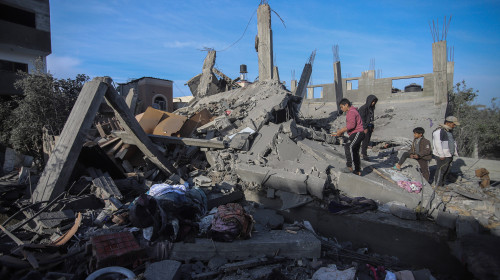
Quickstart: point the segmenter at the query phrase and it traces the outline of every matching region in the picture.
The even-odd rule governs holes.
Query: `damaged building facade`
[[[209,49],[200,73],[187,82],[195,98],[173,112],[149,105],[139,115],[133,108],[138,99],[134,89],[123,89],[119,96],[110,77],[97,77],[85,84],[58,140],[52,142],[48,161],[42,174],[35,174],[19,160],[16,164],[22,172],[13,171],[2,177],[2,208],[11,205],[9,216],[2,224],[2,254],[0,260],[5,277],[20,279],[26,275],[62,279],[86,279],[107,273],[151,279],[363,279],[468,279],[472,277],[487,279],[498,274],[498,255],[490,249],[499,246],[498,182],[500,171],[496,161],[457,158],[452,170],[456,180],[446,189],[435,189],[422,179],[415,163],[409,160],[400,173],[392,169],[396,159],[411,143],[409,127],[422,126],[429,131],[444,119],[446,100],[436,99],[436,92],[417,93],[418,99],[392,98],[381,93],[377,106],[373,147],[369,151],[371,161],[362,161],[362,176],[339,172],[345,165],[343,137],[332,136],[333,132],[345,125],[345,118],[338,115],[336,93],[351,98],[345,79],[340,83],[340,61],[332,86],[336,92],[323,97],[329,102],[311,102],[306,97],[315,54],[311,53],[294,91],[290,91],[279,82],[277,66],[273,64],[272,35],[269,4],[260,4],[258,11],[257,55],[259,60],[259,81],[242,87],[215,67],[216,52]],[[98,118],[103,101],[112,109],[116,121],[105,130]],[[437,68],[427,77],[444,88],[448,83],[447,72]],[[478,167],[489,171],[490,185],[480,188],[474,173]],[[379,93],[366,77],[366,95]],[[420,118],[413,108],[427,108],[425,119]]]

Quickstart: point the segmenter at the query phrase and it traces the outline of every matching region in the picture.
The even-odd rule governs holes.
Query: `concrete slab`
[[[295,193],[300,194],[307,194],[307,187],[306,183],[308,175],[292,173],[287,171],[252,165],[240,163],[235,165],[235,173],[244,181],[259,184],[263,186]]]
[[[281,129],[281,125],[278,125],[271,123],[269,125],[265,125],[258,131],[254,137],[254,141],[251,146],[250,151],[254,156],[264,156],[273,146],[273,144],[276,139],[278,134]]]
[[[277,251],[279,256],[290,258],[319,258],[321,253],[321,242],[311,232],[304,230],[298,231],[297,234],[292,234],[285,231],[278,230],[274,230],[269,232],[253,232],[251,238],[246,240],[236,240],[232,242],[215,242],[210,239],[196,239],[194,243],[181,243],[183,242],[174,243],[170,255],[171,259],[182,261],[189,260],[194,260],[207,261],[217,255],[230,260],[244,260],[248,258],[275,255]]]
[[[277,136],[276,151],[280,160],[288,160],[292,161],[297,160],[300,156],[302,152],[299,146],[285,134],[281,133]]]

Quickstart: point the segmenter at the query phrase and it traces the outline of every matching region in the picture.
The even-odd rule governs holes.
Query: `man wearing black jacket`
[[[370,142],[372,133],[374,128],[374,114],[375,106],[378,100],[378,98],[374,95],[369,95],[366,100],[366,103],[361,107],[360,107],[359,111],[363,124],[364,131],[365,135],[362,145],[361,153],[364,160],[368,160],[367,149]]]

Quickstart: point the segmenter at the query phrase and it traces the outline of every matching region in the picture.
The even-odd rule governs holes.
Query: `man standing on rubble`
[[[436,173],[434,177],[434,186],[437,187],[444,186],[445,181],[449,173],[451,164],[453,160],[453,156],[458,156],[457,148],[457,144],[453,136],[452,131],[456,126],[460,125],[460,124],[457,118],[453,116],[448,116],[445,120],[444,125],[439,125],[439,128],[434,131],[432,135],[433,145],[433,154],[435,158],[437,164],[436,169]]]
[[[346,126],[337,131],[336,136],[342,136],[346,131],[349,136],[347,142],[344,144],[346,160],[346,164],[347,168],[342,171],[348,173],[353,173],[357,175],[361,175],[360,156],[359,152],[361,144],[365,136],[363,129],[363,125],[360,114],[358,112],[356,107],[352,106],[350,101],[345,98],[340,101],[340,109],[344,112],[346,112]],[[354,162],[354,170],[352,166]]]
[[[374,129],[374,114],[375,106],[378,100],[378,98],[374,95],[369,95],[366,100],[366,103],[360,107],[359,112],[362,120],[365,137],[362,144],[361,151],[362,156],[364,160],[369,160],[367,153],[367,149],[370,143],[372,133]]]

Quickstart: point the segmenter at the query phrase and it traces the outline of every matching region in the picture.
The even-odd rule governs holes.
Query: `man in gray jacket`
[[[434,178],[434,184],[436,187],[443,186],[446,179],[449,173],[451,164],[454,156],[458,156],[457,148],[457,144],[453,136],[452,131],[456,126],[460,125],[460,124],[457,118],[453,116],[448,116],[445,120],[444,125],[440,125],[439,128],[434,131],[432,135],[433,145],[433,154],[435,158],[437,165],[436,172]]]

